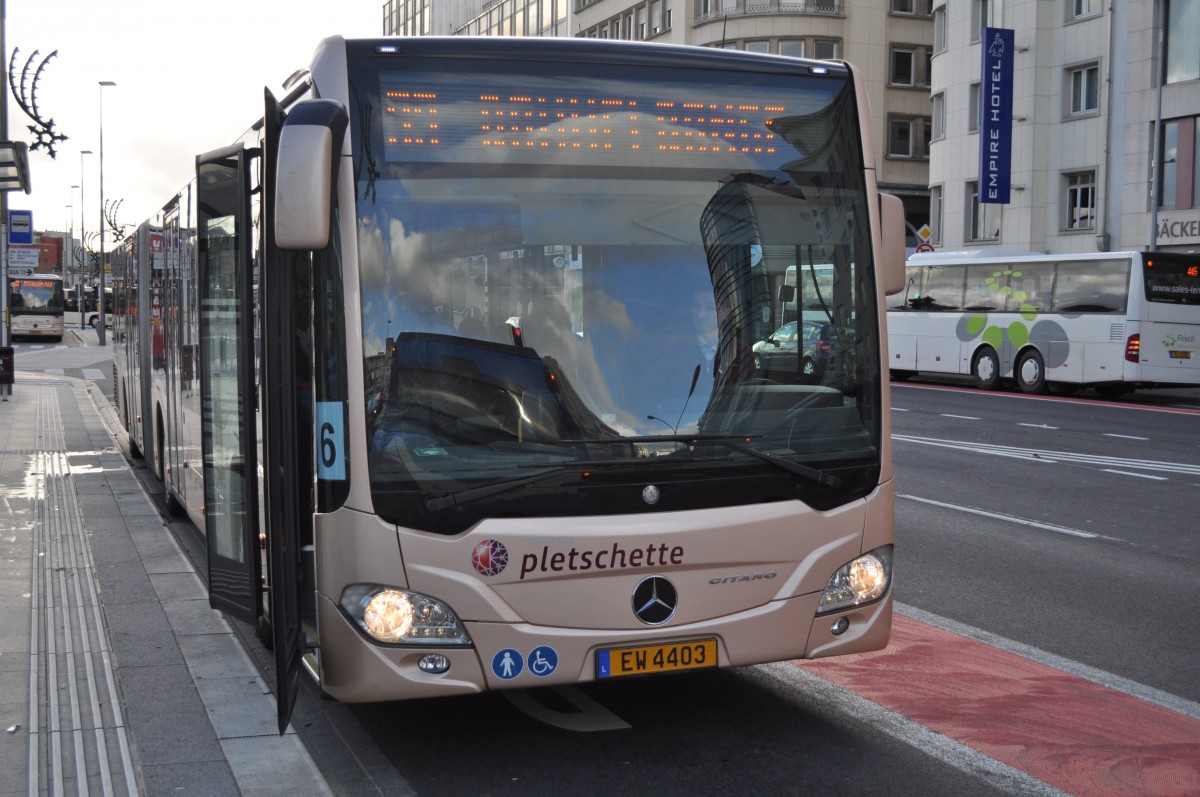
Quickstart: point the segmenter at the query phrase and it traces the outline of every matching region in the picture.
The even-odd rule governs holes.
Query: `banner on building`
[[[1014,31],[1010,29],[986,27],[983,34],[980,104],[980,142],[979,199],[981,203],[1008,204],[1010,200],[1011,172]]]

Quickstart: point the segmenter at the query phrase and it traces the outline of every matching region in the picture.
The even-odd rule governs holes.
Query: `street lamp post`
[[[87,259],[86,245],[85,214],[84,173],[83,156],[94,154],[91,150],[81,150],[80,201],[81,205],[81,222],[80,235],[83,260],[80,273],[86,273]],[[80,313],[80,329],[86,328],[86,301],[82,275],[77,286],[77,302]]]
[[[103,90],[107,87],[112,87],[116,85],[114,81],[99,81],[100,93],[99,167],[100,217],[100,253],[98,299],[98,321],[97,328],[99,345],[106,346],[105,270],[106,263],[105,259],[104,176],[103,105]]]
[[[69,261],[70,265],[69,272],[64,268],[64,289],[71,286],[70,278],[77,272],[76,255],[76,251],[74,245],[74,222],[72,213],[69,220]],[[72,205],[68,206],[73,209],[74,197],[74,191],[82,187],[78,185],[72,185]],[[83,200],[81,195],[80,202],[82,207]]]
[[[69,285],[68,276],[68,264],[69,258],[73,257],[72,247],[73,243],[73,204],[69,204],[65,206],[68,211],[68,237],[66,243],[62,251],[62,282],[64,289]]]

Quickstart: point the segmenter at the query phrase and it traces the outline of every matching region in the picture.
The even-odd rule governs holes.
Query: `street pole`
[[[85,170],[83,161],[84,156],[94,154],[91,150],[82,150],[80,154],[81,158],[80,194],[81,208],[81,253],[83,261],[81,264],[80,275],[77,287],[77,300],[80,313],[80,329],[84,329],[86,325],[86,296],[83,283],[83,274],[86,274],[87,260],[85,218],[86,200],[84,190],[84,180]]]
[[[100,95],[99,165],[100,217],[100,252],[98,302],[98,337],[100,346],[106,346],[105,270],[106,263],[104,239],[105,234],[104,180],[103,101],[103,91],[105,87],[116,86],[113,81],[99,81]]]
[[[76,259],[76,250],[74,246],[74,218],[72,213],[70,217],[69,225],[70,245],[70,273],[64,288],[71,287],[72,283],[68,280],[74,277],[78,270]],[[82,187],[78,185],[72,185],[72,204],[74,201],[74,191]],[[80,198],[81,208],[83,203],[82,194]],[[78,293],[76,293],[76,302],[78,307]]]
[[[74,256],[71,250],[73,243],[73,204],[69,204],[65,206],[68,211],[68,237],[62,251],[62,282],[64,291],[69,284],[68,277],[68,259]],[[65,325],[65,315],[64,316],[64,327]],[[63,308],[65,314],[65,305]]]
[[[0,349],[11,347],[7,243],[8,237],[8,203],[7,192],[0,190],[0,269]],[[6,88],[8,83],[6,38],[5,34],[6,6],[5,0],[0,0],[0,90],[3,94],[0,104],[0,140],[8,141],[8,92]],[[7,401],[12,389],[12,385],[0,384],[0,400]]]

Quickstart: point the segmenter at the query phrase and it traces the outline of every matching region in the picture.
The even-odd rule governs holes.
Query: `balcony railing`
[[[770,14],[825,15],[841,15],[843,11],[843,0],[801,0],[793,2],[785,2],[781,0],[758,0],[754,2],[746,2],[743,6],[730,9],[717,10],[696,15],[695,23],[699,24],[719,20],[728,17],[740,17]]]

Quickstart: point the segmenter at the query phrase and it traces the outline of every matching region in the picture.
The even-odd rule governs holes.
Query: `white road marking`
[[[1125,435],[1110,433],[1105,433],[1103,436],[1115,438],[1142,441],[1148,441],[1150,438],[1129,435]]]
[[[957,419],[972,420],[980,420],[980,418],[972,416],[959,415],[943,413],[940,416]]]
[[[1104,468],[1102,471],[1115,474],[1123,475],[1155,480],[1167,480],[1167,477],[1164,477],[1147,474],[1129,472],[1114,469]]]
[[[1026,519],[994,512],[942,502],[900,493],[897,497],[952,510],[991,518],[1050,531],[1057,533],[1088,539],[1101,538],[1111,540],[1117,539],[1089,532]]]
[[[1067,463],[1100,468],[1115,467],[1141,471],[1153,471],[1189,475],[1200,475],[1200,465],[1172,462],[1132,459],[1091,454],[1014,447],[964,441],[945,440],[893,434],[892,440],[993,455],[1052,463]]]
[[[1045,429],[1052,430],[1056,430],[1060,428],[1056,426],[1052,426],[1044,424],[1019,423],[1016,425],[1025,427]]]

